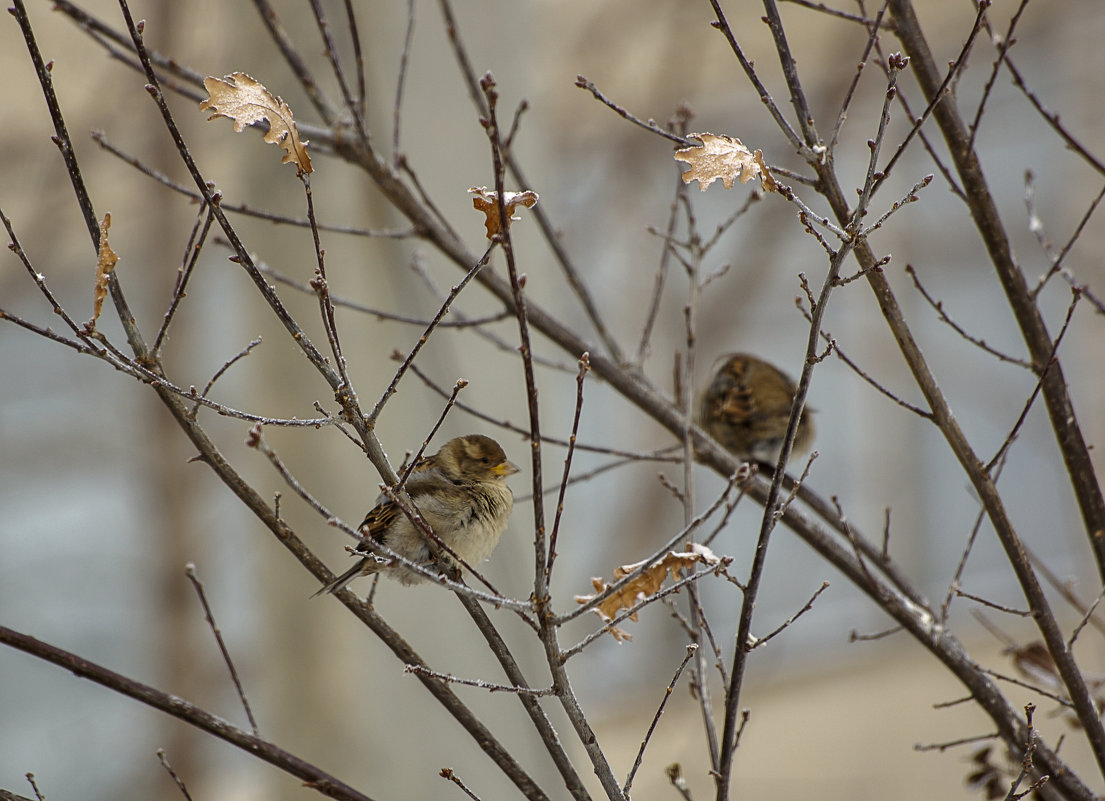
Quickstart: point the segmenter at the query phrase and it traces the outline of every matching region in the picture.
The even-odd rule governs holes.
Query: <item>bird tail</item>
[[[345,588],[350,582],[361,575],[366,561],[362,559],[356,565],[339,576],[335,580],[324,586],[312,595],[311,598],[317,597],[324,594],[333,594],[338,592]]]

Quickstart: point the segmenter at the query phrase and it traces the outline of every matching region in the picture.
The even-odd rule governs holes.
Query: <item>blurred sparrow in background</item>
[[[520,469],[508,460],[500,444],[486,436],[474,434],[449,440],[436,454],[418,460],[404,485],[415,505],[439,539],[474,569],[491,554],[507,525],[513,506],[513,495],[504,480]],[[385,570],[404,585],[425,581],[425,576],[401,565],[394,565],[384,550],[374,551],[373,544],[382,544],[409,561],[432,568],[434,562],[425,534],[412,523],[395,502],[381,495],[358,529],[368,538],[356,547],[355,554],[365,554],[358,564],[318,591],[312,597],[326,593],[336,593],[357,577]],[[449,567],[457,567],[454,559],[443,552]]]
[[[739,353],[726,356],[699,400],[699,425],[738,459],[764,462],[774,466],[777,462],[786,431],[796,387],[789,377],[769,363],[748,354]],[[790,458],[807,451],[812,444],[815,432],[811,412],[807,407],[800,418]]]

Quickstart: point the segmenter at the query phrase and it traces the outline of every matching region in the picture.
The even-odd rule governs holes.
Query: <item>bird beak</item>
[[[520,468],[510,461],[505,461],[492,469],[492,471],[496,476],[505,477],[513,474],[519,472]]]

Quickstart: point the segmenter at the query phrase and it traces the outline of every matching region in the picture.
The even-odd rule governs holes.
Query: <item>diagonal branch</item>
[[[184,721],[225,741],[291,774],[326,796],[351,801],[372,801],[372,799],[315,766],[260,737],[244,731],[179,697],[138,682],[79,656],[6,627],[0,625],[0,643],[66,669],[73,673]]]

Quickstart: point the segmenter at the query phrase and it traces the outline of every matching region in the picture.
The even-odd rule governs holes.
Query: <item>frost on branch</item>
[[[473,205],[475,209],[485,214],[485,224],[488,240],[492,239],[500,230],[500,220],[497,203],[497,191],[484,187],[472,187],[467,191],[473,195]],[[539,194],[531,190],[519,192],[504,192],[504,203],[508,227],[511,221],[521,220],[513,214],[519,205],[529,208],[533,207],[539,199]]]
[[[761,150],[750,151],[739,139],[707,133],[691,133],[687,137],[700,140],[703,146],[679,148],[674,155],[675,160],[688,163],[691,167],[681,174],[685,184],[697,179],[703,192],[715,181],[721,179],[726,189],[732,189],[736,180],[743,184],[759,177],[762,190],[770,192],[776,191],[777,186],[763,160]]]
[[[206,77],[203,84],[210,97],[202,102],[199,109],[214,111],[209,120],[222,116],[233,120],[235,132],[241,132],[245,127],[265,120],[269,125],[269,130],[264,136],[264,141],[279,145],[285,152],[281,163],[295,163],[299,175],[312,172],[311,159],[305,148],[310,142],[300,139],[292,111],[282,99],[271,94],[261,83],[244,73],[236,72],[222,78]]]
[[[108,232],[111,222],[110,212],[106,212],[100,226],[97,272],[94,287],[94,312],[89,324],[90,328],[94,326],[101,313],[103,302],[106,298],[109,275],[118,261],[118,257],[110,247],[108,240]]]
[[[664,582],[669,576],[674,582],[683,577],[682,571],[692,572],[696,563],[700,563],[719,569],[723,568],[732,560],[716,556],[710,549],[703,545],[691,543],[685,552],[669,551],[666,555],[648,565],[639,575],[602,600],[593,610],[608,624],[620,610],[630,608],[660,591]],[[591,595],[575,596],[576,603],[584,604],[604,593],[612,586],[641,568],[644,561],[615,568],[611,585],[599,577],[592,578],[592,584],[596,592]],[[616,626],[610,626],[609,631],[618,641],[631,640],[631,635]],[[637,620],[637,614],[633,613],[628,619]]]

